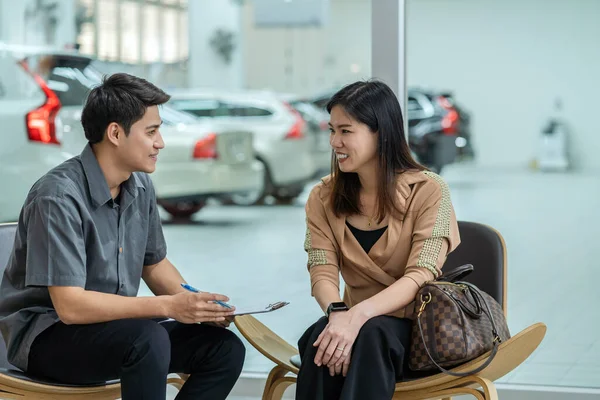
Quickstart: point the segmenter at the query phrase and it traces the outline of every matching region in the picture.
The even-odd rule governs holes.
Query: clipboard
[[[269,304],[265,306],[248,306],[236,307],[236,311],[234,312],[233,316],[239,316],[244,315],[266,313],[271,312],[280,309],[291,303],[287,302],[274,302],[276,303]]]

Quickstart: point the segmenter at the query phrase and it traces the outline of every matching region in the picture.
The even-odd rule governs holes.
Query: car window
[[[170,103],[175,109],[185,111],[195,115],[199,117],[214,117],[219,106],[219,102],[215,100],[211,99],[175,99],[170,101]]]
[[[196,124],[200,121],[193,115],[187,112],[175,109],[173,107],[166,105],[162,105],[159,109],[159,113],[162,120],[166,125],[176,125],[181,123],[186,124]]]
[[[26,61],[32,71],[38,74],[45,79],[48,85],[58,96],[63,106],[83,106],[90,90],[101,82],[103,75],[94,68],[90,59],[82,57],[63,55],[42,55],[29,56]]]
[[[407,110],[408,112],[417,111],[422,111],[423,109],[422,107],[416,98],[412,97],[409,97],[408,100],[407,106]]]
[[[273,114],[270,110],[264,108],[235,104],[228,102],[221,102],[218,110],[217,111],[218,116],[250,117],[258,117],[269,116]]]

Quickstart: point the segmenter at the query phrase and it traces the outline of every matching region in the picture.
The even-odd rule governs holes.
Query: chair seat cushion
[[[290,360],[291,364],[298,368],[300,368],[301,364],[301,360],[300,355],[295,355],[290,358]]]
[[[54,386],[67,387],[79,388],[92,387],[96,387],[109,385],[116,384],[120,382],[120,380],[113,380],[105,382],[101,382],[89,384],[72,384],[60,382],[55,381],[50,379],[35,377],[25,373],[23,371],[16,369],[10,369],[0,368],[0,374],[2,374],[10,377],[29,382],[48,385]]]

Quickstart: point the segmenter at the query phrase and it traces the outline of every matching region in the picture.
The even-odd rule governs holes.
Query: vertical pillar
[[[408,120],[406,108],[407,101],[406,80],[406,64],[405,59],[406,49],[405,30],[406,0],[372,0],[371,26],[372,31],[371,40],[372,44],[371,59],[371,65],[372,77],[382,80],[392,88],[398,97],[403,112],[405,132],[408,136]]]

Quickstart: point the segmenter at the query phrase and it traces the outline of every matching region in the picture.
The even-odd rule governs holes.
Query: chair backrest
[[[474,265],[474,271],[463,280],[473,284],[494,298],[502,307],[506,316],[507,310],[507,292],[506,249],[504,240],[499,232],[489,226],[472,222],[459,221],[458,223],[461,240],[461,244],[449,255],[443,267],[444,272],[465,264],[470,264]]]
[[[17,225],[16,223],[7,223],[5,224],[0,224],[0,278],[2,277],[6,268],[11,251],[13,247]],[[4,340],[0,336],[0,368],[10,368],[15,369],[7,362],[7,353]],[[1,292],[0,296],[2,296]]]

